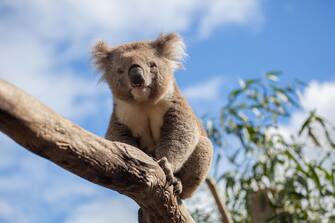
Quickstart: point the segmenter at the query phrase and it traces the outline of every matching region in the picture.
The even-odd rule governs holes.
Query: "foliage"
[[[240,81],[240,86],[229,93],[226,105],[222,108],[219,120],[211,119],[206,120],[208,133],[216,147],[216,158],[214,176],[224,192],[226,203],[235,222],[261,222],[262,217],[267,222],[330,222],[335,219],[335,146],[332,136],[334,129],[331,123],[324,118],[319,116],[316,111],[311,111],[307,116],[305,121],[296,133],[290,133],[279,127],[290,118],[293,110],[299,108],[299,99],[296,91],[303,85],[297,81],[292,84],[283,85],[279,83],[279,72],[268,72],[263,79],[253,79]],[[228,157],[230,167],[222,166],[222,157]]]

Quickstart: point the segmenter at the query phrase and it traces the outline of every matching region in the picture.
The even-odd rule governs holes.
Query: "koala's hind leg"
[[[212,144],[208,138],[202,136],[199,141],[194,151],[189,158],[185,163],[181,169],[175,174],[181,181],[182,185],[182,193],[180,194],[180,198],[183,199],[191,197],[200,184],[203,182],[207,175],[210,168],[213,153],[213,149]]]

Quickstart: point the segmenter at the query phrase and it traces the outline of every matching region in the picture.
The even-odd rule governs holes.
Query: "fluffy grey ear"
[[[95,64],[100,71],[105,71],[107,67],[110,62],[112,52],[111,54],[111,50],[112,51],[110,47],[104,41],[100,41],[96,43],[97,44],[93,47],[92,54],[92,58]]]
[[[182,65],[183,60],[186,55],[185,49],[185,45],[181,37],[176,33],[172,33],[168,34],[161,34],[157,39],[152,42],[152,46],[156,49],[159,55],[164,57],[172,61],[176,68],[181,67]]]

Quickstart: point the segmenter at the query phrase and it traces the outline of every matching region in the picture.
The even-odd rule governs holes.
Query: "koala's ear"
[[[185,45],[181,37],[176,33],[171,33],[169,34],[161,34],[157,39],[152,42],[151,41],[152,46],[156,49],[158,54],[161,56],[166,58],[172,61],[176,66],[176,68],[182,66],[182,64],[183,60],[186,55],[185,49]]]
[[[112,54],[112,50],[104,41],[100,41],[96,43],[97,44],[93,47],[92,54],[92,58],[95,64],[99,70],[104,71],[105,71],[110,61]]]

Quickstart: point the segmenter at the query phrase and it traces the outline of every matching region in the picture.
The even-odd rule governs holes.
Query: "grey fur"
[[[189,198],[204,180],[208,173],[211,164],[213,152],[212,145],[199,121],[181,93],[174,79],[173,72],[181,63],[182,58],[185,54],[183,42],[179,36],[175,34],[162,35],[156,40],[152,41],[132,43],[110,48],[105,43],[99,42],[93,52],[93,56],[99,69],[104,72],[104,77],[113,92],[114,102],[114,109],[106,135],[107,139],[121,142],[136,146],[157,160],[167,175],[167,181],[174,186],[176,191],[182,199]],[[135,63],[144,69],[145,87],[140,89],[131,88],[125,70]]]

